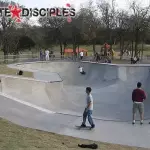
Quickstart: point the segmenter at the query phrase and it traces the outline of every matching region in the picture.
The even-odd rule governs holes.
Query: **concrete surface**
[[[41,72],[42,71],[36,71],[38,72],[34,72],[34,78],[39,80],[44,79],[42,80],[51,82],[55,81],[56,82],[57,81],[58,82],[62,81],[61,76],[60,78],[59,74],[55,73],[50,73],[45,71]]]
[[[12,96],[9,100],[10,106],[5,111],[11,110],[14,106],[16,111],[14,116],[18,115],[17,112],[24,109],[30,109],[26,118],[26,123],[23,119],[26,115],[23,111],[17,117],[13,118],[8,115],[4,116],[22,125],[58,133],[68,135],[89,139],[107,142],[129,145],[150,148],[150,144],[148,140],[150,139],[150,127],[147,120],[143,126],[139,126],[139,122],[134,126],[131,125],[132,115],[132,105],[131,96],[133,88],[135,88],[138,81],[143,82],[143,88],[147,91],[148,98],[145,102],[145,118],[150,120],[149,99],[149,81],[150,83],[149,65],[115,65],[99,64],[84,62],[85,63],[55,62],[45,63],[37,62],[35,63],[29,63],[17,65],[12,67],[20,67],[24,70],[33,70],[34,73],[46,71],[48,72],[57,73],[63,81],[49,83],[49,77],[47,82],[45,82],[20,78],[7,76],[1,76],[2,84],[2,95],[7,97]],[[81,116],[85,106],[85,86],[91,86],[93,90],[92,92],[94,99],[94,111],[93,115],[96,123],[96,128],[93,132],[82,131],[78,131],[73,127],[80,124],[82,120]],[[24,103],[15,105],[11,99],[17,102],[15,98],[25,102],[31,105],[32,109],[25,106],[22,108]],[[84,76],[79,74],[78,65],[82,65],[87,74]],[[40,76],[40,80],[47,80],[41,74]],[[43,114],[42,117],[38,116],[38,113]],[[31,115],[33,120],[30,123]],[[38,108],[44,108],[46,111]],[[51,115],[49,110],[53,112]],[[37,117],[33,118],[34,114]],[[32,123],[34,120],[36,124]]]
[[[149,143],[150,136],[149,125],[147,124],[141,126],[138,124],[133,127],[131,124],[127,123],[110,122],[100,121],[96,120],[97,127],[94,131],[76,130],[74,127],[75,124],[79,124],[81,120],[81,118],[73,116],[69,116],[57,114],[46,113],[33,108],[14,101],[12,99],[1,96],[0,97],[1,104],[0,107],[0,117],[2,117],[22,126],[38,129],[46,131],[53,132],[60,134],[62,134],[88,139],[105,142],[115,143],[133,146],[138,146],[148,148],[150,148],[150,141]]]
[[[141,81],[148,95],[149,95],[149,85],[150,81],[149,72],[149,66],[147,65],[140,66],[140,65],[135,66],[127,65],[113,65],[89,63],[87,62],[80,64],[81,63],[61,62],[56,62],[44,63],[38,62],[36,63],[26,63],[23,65],[16,65],[24,69],[31,69],[36,70],[36,74],[41,71],[41,72],[45,71],[59,74],[63,82],[46,83],[33,81],[29,82],[26,80],[6,78],[2,79],[3,83],[3,92],[18,98],[32,103],[57,112],[61,113],[77,115],[81,116],[83,110],[85,106],[85,90],[86,86],[91,86],[93,90],[92,92],[94,99],[94,109],[93,116],[98,119],[108,120],[123,121],[132,121],[132,101],[131,99],[132,91],[136,86],[137,81]],[[150,119],[149,98],[145,102],[145,119]],[[79,73],[78,66],[82,65],[87,75],[82,75]],[[41,76],[40,80],[45,80],[45,76]],[[51,73],[48,80],[51,80]],[[9,85],[13,86],[13,88],[8,86]],[[23,82],[23,86],[21,86]]]

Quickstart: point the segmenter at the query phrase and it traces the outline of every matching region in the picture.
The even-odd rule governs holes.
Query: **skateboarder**
[[[146,99],[146,95],[144,91],[144,90],[141,89],[142,85],[142,83],[138,82],[137,84],[137,88],[133,90],[132,94],[133,108],[133,120],[132,124],[135,124],[135,118],[137,110],[138,110],[140,114],[141,124],[143,124],[144,116],[144,105],[143,101]]]
[[[86,107],[83,114],[83,121],[81,127],[86,127],[86,120],[88,116],[88,120],[91,126],[91,128],[95,128],[95,125],[92,118],[93,106],[93,98],[91,94],[92,89],[90,88],[92,87],[87,87],[86,90],[87,95],[86,102]]]
[[[81,74],[85,75],[87,73],[82,69],[84,68],[80,66],[78,67]]]

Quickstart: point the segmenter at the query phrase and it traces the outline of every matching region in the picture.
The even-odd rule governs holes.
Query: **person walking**
[[[49,50],[47,50],[49,49],[45,50],[45,57],[46,61],[49,61]]]
[[[82,60],[84,55],[83,51],[81,51],[80,54],[80,59]]]
[[[40,61],[43,61],[43,53],[41,49],[40,52]]]
[[[140,123],[143,124],[144,116],[144,103],[143,103],[146,98],[146,96],[145,91],[140,87],[142,87],[142,83],[140,82],[137,83],[137,88],[133,90],[132,94],[133,108],[133,120],[132,124],[135,124],[135,119],[137,111],[138,110],[140,114],[140,119],[141,119]]]
[[[92,89],[90,88],[92,87],[87,87],[86,90],[87,97],[86,100],[86,107],[83,114],[83,121],[81,125],[81,127],[86,127],[86,120],[88,116],[89,125],[90,123],[91,127],[91,128],[95,128],[95,125],[92,118],[93,106],[93,98],[91,94]]]

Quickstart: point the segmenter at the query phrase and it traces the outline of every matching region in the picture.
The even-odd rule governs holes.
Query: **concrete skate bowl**
[[[150,119],[149,98],[149,88],[150,82],[149,65],[130,66],[132,65],[109,65],[105,64],[85,63],[58,62],[54,62],[46,63],[37,62],[33,63],[20,64],[19,67],[26,69],[35,69],[43,71],[55,72],[59,74],[63,80],[62,82],[55,82],[51,83],[38,81],[34,80],[29,80],[20,78],[6,77],[1,77],[2,92],[6,94],[10,95],[14,97],[38,106],[58,113],[72,115],[82,116],[83,111],[85,106],[85,86],[92,86],[92,94],[94,98],[94,110],[93,114],[94,118],[98,119],[118,121],[131,121],[132,117],[132,102],[131,97],[133,88],[135,88],[138,81],[141,81],[143,84],[143,88],[147,91],[148,98],[145,102],[145,119]],[[80,75],[78,68],[79,64],[83,66],[85,71],[86,71],[86,75]]]
[[[44,63],[38,62],[36,63],[27,63],[23,65],[16,65],[20,68],[25,69],[31,69],[35,70],[46,71],[52,73],[58,73],[63,81],[63,83],[64,85],[83,86],[83,87],[88,86],[96,86],[100,87],[102,85],[99,83],[103,83],[103,87],[105,82],[106,86],[107,85],[114,83],[117,81],[117,70],[112,68],[112,66],[107,66],[107,68],[106,69],[106,65],[102,65],[89,63],[84,63],[84,65],[79,63],[65,62],[58,62]],[[83,66],[85,71],[86,71],[86,75],[81,75],[78,68],[81,64]],[[111,75],[109,71],[110,71],[111,69]]]

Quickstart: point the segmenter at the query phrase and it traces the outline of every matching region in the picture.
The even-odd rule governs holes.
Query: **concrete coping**
[[[31,78],[25,77],[16,76],[10,75],[0,74],[0,79],[1,77],[6,78],[10,78],[19,79],[31,81],[40,82],[46,83],[50,83],[63,82],[61,81],[51,81],[39,80]]]
[[[86,63],[99,64],[111,66],[115,66],[126,67],[150,67],[150,64],[118,64],[104,63],[99,63],[87,61],[83,61],[81,62]]]
[[[116,64],[104,63],[100,63],[88,61],[82,61],[82,63],[86,63],[97,64],[104,65],[113,66],[128,67],[150,67],[150,64]],[[42,63],[53,63],[53,61],[48,61],[50,62],[44,61],[36,61],[34,62],[27,62],[19,63],[9,64],[8,67],[11,66],[18,66],[16,65],[20,66],[19,65],[27,64]],[[80,63],[78,62],[72,62],[75,63]],[[64,62],[65,64],[65,61]]]

